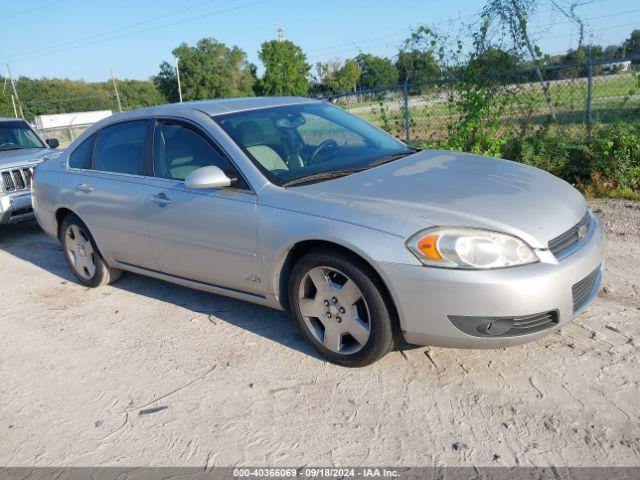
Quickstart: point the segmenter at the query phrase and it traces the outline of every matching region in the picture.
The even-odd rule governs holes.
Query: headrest
[[[244,147],[247,147],[264,144],[264,136],[262,130],[256,122],[252,121],[246,121],[239,124],[235,129],[238,140]]]

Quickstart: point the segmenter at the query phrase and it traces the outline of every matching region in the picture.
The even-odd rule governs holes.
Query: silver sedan
[[[89,128],[62,155],[38,166],[33,180],[35,214],[43,229],[61,242],[68,264],[80,283],[93,288],[112,282],[125,270],[291,312],[309,342],[330,361],[347,366],[364,366],[382,357],[399,341],[422,345],[471,348],[504,347],[535,340],[561,326],[583,311],[596,295],[601,283],[604,241],[601,226],[578,191],[555,176],[523,164],[471,154],[413,149],[364,121],[326,103],[300,98],[256,98],[197,102],[154,107],[113,116]]]

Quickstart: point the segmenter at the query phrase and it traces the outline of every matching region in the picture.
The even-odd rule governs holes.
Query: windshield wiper
[[[342,177],[348,175],[364,171],[369,169],[404,157],[419,152],[419,149],[410,148],[406,150],[385,156],[363,167],[325,172],[323,172],[291,180],[283,184],[284,187],[325,180]]]
[[[298,178],[286,182],[282,185],[285,187],[302,184],[311,183],[316,181],[327,180],[341,177],[366,170],[368,167],[363,168],[359,168],[336,170],[337,171],[322,172],[315,174]]]
[[[388,155],[380,158],[376,160],[369,164],[369,168],[374,167],[400,159],[412,154],[419,152],[421,150],[413,148],[411,148],[406,150]]]

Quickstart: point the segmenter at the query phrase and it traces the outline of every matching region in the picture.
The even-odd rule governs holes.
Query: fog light
[[[492,336],[496,336],[501,335],[505,333],[512,328],[513,324],[513,320],[503,319],[497,319],[486,323],[481,324],[477,327],[477,331],[482,334]]]

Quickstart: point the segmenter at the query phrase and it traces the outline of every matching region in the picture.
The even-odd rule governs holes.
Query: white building
[[[59,114],[43,115],[39,115],[35,117],[35,122],[37,130],[43,130],[55,128],[72,127],[87,126],[97,122],[113,114],[111,110],[104,110],[102,111],[80,112]]]
[[[605,64],[602,65],[602,73],[617,73],[626,72],[631,70],[631,61],[622,61],[618,62],[614,62]]]

